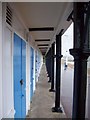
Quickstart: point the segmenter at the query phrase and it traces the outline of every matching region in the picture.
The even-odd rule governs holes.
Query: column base
[[[53,107],[52,110],[52,112],[64,113],[63,112],[62,110],[61,107],[55,108],[57,107]]]
[[[52,81],[50,80],[47,82],[50,83]]]
[[[49,74],[47,72],[47,77],[49,77]]]
[[[55,90],[53,89],[49,89],[49,92],[55,92]]]

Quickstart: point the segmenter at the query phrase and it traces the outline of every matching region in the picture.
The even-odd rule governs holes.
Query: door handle
[[[22,96],[23,97],[24,97],[23,93]]]
[[[23,79],[21,79],[20,82],[21,85],[25,84],[24,83]]]

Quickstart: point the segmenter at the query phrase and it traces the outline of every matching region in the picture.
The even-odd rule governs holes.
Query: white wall
[[[35,84],[36,86],[35,77],[35,68],[36,70],[35,65],[35,49],[34,52],[34,65],[33,70],[34,74],[33,72],[33,79],[34,77],[33,82],[33,91],[35,91]]]
[[[2,3],[0,1],[0,120],[2,117]]]
[[[26,51],[26,113],[27,115],[29,108],[30,110],[30,47],[28,43],[27,42]]]
[[[5,30],[3,40],[3,117],[6,117],[14,115],[13,104],[13,87],[12,72],[12,31],[7,27],[5,27],[4,32]]]
[[[7,117],[9,118],[14,117],[14,113],[13,100],[13,81],[12,76],[13,78],[12,73],[12,30],[7,26],[5,22],[5,19],[6,15],[5,17],[6,7],[6,3],[4,4],[3,2],[3,9],[2,7],[3,11],[2,17],[3,23],[2,22],[3,27],[2,32],[3,37],[2,46],[2,98],[3,104],[2,102],[3,112],[3,118],[7,118]]]
[[[41,60],[40,58],[40,64],[39,75],[42,67],[43,61],[43,57],[40,53]]]
[[[43,57],[39,51],[38,54],[39,56],[40,54],[40,61],[38,61],[39,63],[38,62],[39,67],[38,72],[38,78],[41,70],[41,69],[43,62]]]
[[[36,63],[37,59],[37,50],[35,50],[35,68],[36,66],[35,71],[35,81],[37,81],[37,61]]]

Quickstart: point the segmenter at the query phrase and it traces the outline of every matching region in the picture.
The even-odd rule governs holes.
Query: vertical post
[[[2,37],[3,39],[2,32],[2,23],[5,23],[3,22],[2,21],[2,12],[3,14],[2,9],[2,2],[0,2],[0,57],[1,55],[0,60],[0,119],[2,119],[2,81],[3,83],[2,74],[2,50],[3,40]]]
[[[48,63],[49,75],[49,81],[47,82],[51,82],[51,47],[49,50],[48,59]]]
[[[48,72],[48,52],[45,57],[45,62],[46,66],[47,74],[49,77]]]
[[[48,82],[51,82],[51,48],[50,48],[46,56],[46,65],[48,74],[49,80]]]
[[[54,57],[55,49],[54,51],[55,47],[55,43],[53,43],[51,49],[51,90],[50,88],[49,92],[55,92],[54,87]]]
[[[84,3],[74,3],[74,48],[72,49],[70,49],[70,54],[73,55],[74,59],[74,83],[73,100],[73,104],[72,119],[75,120],[83,120],[81,119],[85,120],[85,107],[86,97],[86,93],[87,77],[87,59],[90,54],[90,51],[86,50],[89,49],[84,47],[86,39],[87,38],[83,39],[86,35],[84,31],[85,28],[84,23],[85,18],[84,17]]]
[[[62,110],[60,106],[60,89],[61,75],[61,56],[62,58],[61,51],[61,39],[62,29],[59,35],[56,35],[56,87],[55,100],[55,107],[52,108],[52,112],[62,112]]]

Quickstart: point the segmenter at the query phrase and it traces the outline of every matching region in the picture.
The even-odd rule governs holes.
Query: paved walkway
[[[41,71],[38,83],[37,82],[37,87],[34,95],[32,100],[31,109],[28,114],[28,117],[31,118],[65,118],[65,114],[64,113],[60,114],[62,113],[53,113],[51,110],[51,109],[54,105],[54,100],[55,102],[54,97],[54,93],[50,93],[49,91],[50,85],[50,83],[48,83],[48,79],[47,77],[45,65],[43,65]]]

